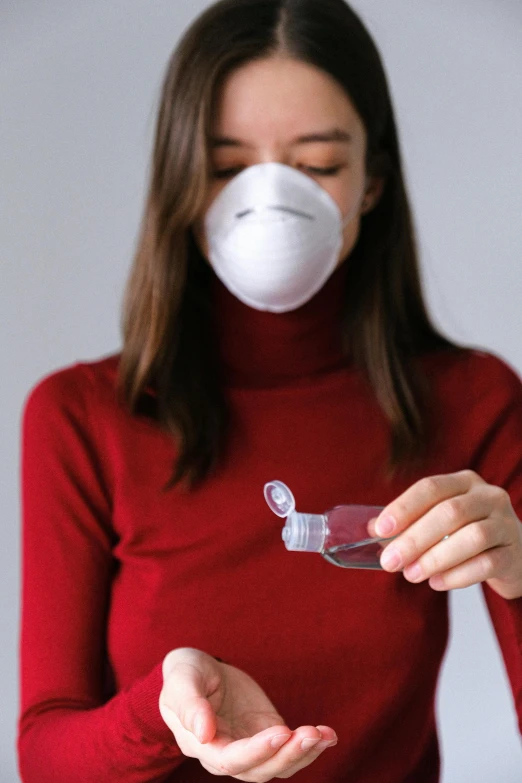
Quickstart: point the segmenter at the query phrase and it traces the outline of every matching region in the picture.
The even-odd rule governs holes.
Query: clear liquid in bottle
[[[389,539],[374,538],[369,535],[370,525],[378,516],[382,508],[374,506],[354,505],[345,505],[336,507],[325,513],[325,535],[321,553],[327,561],[342,568],[355,568],[377,570],[381,570],[380,556]]]
[[[359,542],[352,544],[345,544],[334,547],[321,553],[327,561],[337,566],[344,568],[353,568],[377,570],[382,570],[380,563],[380,556],[385,545],[380,540],[372,539],[365,541]]]

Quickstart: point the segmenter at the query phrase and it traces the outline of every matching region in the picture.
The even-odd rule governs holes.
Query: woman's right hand
[[[227,775],[238,780],[260,783],[276,778],[288,778],[311,763],[328,747],[336,744],[337,738],[334,730],[325,726],[302,726],[293,731],[288,728],[266,695],[253,679],[237,668],[220,662],[209,655],[195,649],[181,648],[170,652],[163,661],[163,686],[159,704],[162,717],[173,733],[179,747],[184,755],[198,759],[205,769],[215,775]]]

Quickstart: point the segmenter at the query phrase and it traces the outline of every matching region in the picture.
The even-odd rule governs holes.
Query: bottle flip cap
[[[295,500],[293,494],[287,485],[280,481],[275,480],[267,483],[264,488],[264,496],[269,507],[279,517],[287,519],[282,532],[282,537],[288,550],[296,551],[322,552],[326,533],[326,521],[323,515],[300,513],[295,511]]]
[[[292,492],[283,482],[275,480],[266,484],[264,488],[264,495],[267,503],[271,510],[278,516],[282,518],[288,517],[295,509],[295,500]]]

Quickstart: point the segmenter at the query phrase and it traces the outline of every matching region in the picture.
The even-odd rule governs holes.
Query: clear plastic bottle
[[[278,516],[287,520],[282,532],[282,537],[287,549],[293,551],[320,553],[330,563],[345,568],[352,568],[380,570],[380,555],[384,547],[391,539],[376,538],[369,535],[368,523],[379,515],[383,507],[358,505],[343,505],[337,506],[321,514],[296,513],[294,496],[291,491],[282,481],[271,481],[265,485],[264,492],[265,498],[271,510]]]

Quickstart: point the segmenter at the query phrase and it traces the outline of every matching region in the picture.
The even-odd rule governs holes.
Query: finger
[[[332,728],[327,726],[320,725],[316,727],[321,735],[321,740],[329,741],[337,741],[337,734]]]
[[[473,486],[483,481],[479,476],[472,471],[466,470],[456,473],[434,476],[424,478],[412,485],[401,495],[385,507],[380,514],[375,526],[376,534],[382,537],[389,537],[399,534],[440,502],[455,496],[464,494]]]
[[[174,711],[160,698],[159,710],[164,721],[174,734],[179,746],[186,755],[193,755],[189,750],[185,751],[188,742],[191,746],[209,743],[214,739],[217,727],[216,716],[209,702],[203,699],[186,703],[183,713],[183,722],[179,719],[178,714]]]
[[[299,762],[285,771],[276,776],[282,779],[286,779],[291,777],[301,770],[312,764],[319,756],[330,748],[337,745],[337,740],[329,742],[321,740],[317,744],[312,750],[305,754]]]
[[[377,538],[381,535],[377,532],[377,523],[380,517],[376,515],[369,520],[367,524],[367,529],[369,537]]]
[[[478,491],[470,491],[463,495],[454,496],[439,503],[415,522],[389,544],[381,556],[381,566],[386,570],[391,572],[404,569],[415,562],[445,538],[469,523],[481,520],[487,517],[490,510],[487,493]],[[489,545],[496,545],[501,540],[495,540]],[[450,549],[446,546],[443,551],[447,553]]]
[[[292,737],[292,732],[286,725],[272,727],[249,738],[238,740],[231,742],[223,738],[218,738],[199,751],[198,758],[205,768],[214,770],[214,774],[225,775],[237,777],[256,769],[274,756]]]
[[[240,778],[244,780],[271,780],[275,778],[286,778],[313,762],[327,747],[337,742],[337,737],[334,731],[327,727],[322,727],[322,732],[316,727],[308,726],[297,729],[289,741],[271,758],[264,763],[248,770],[247,776]]]
[[[429,581],[430,587],[437,591],[444,591],[469,587],[491,579],[508,569],[510,558],[509,547],[500,546],[487,551],[447,571],[431,577]]]
[[[329,729],[325,732],[325,727],[318,727],[322,733],[322,738],[306,752],[303,755],[296,763],[277,776],[283,779],[290,778],[299,771],[313,763],[322,753],[335,746],[338,741],[337,736],[333,730]]]
[[[494,519],[488,518],[466,525],[458,530],[446,540],[440,542],[432,547],[413,563],[404,569],[404,576],[409,582],[417,583],[429,578],[436,574],[448,571],[501,544],[501,538],[499,528]]]
[[[166,723],[173,731],[174,727],[171,725],[172,715],[176,718],[182,728],[192,733],[201,744],[211,741],[216,733],[216,717],[212,708],[206,697],[208,695],[209,687],[203,674],[197,667],[190,663],[178,662],[170,672],[165,680],[160,697],[160,711]]]

